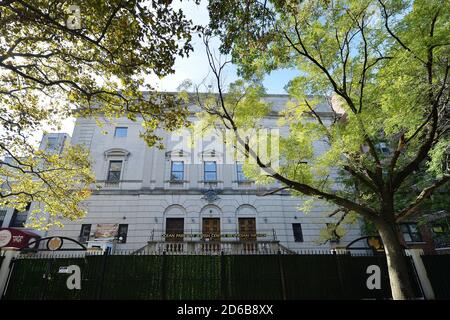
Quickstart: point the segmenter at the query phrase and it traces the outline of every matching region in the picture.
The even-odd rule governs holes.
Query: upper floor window
[[[129,128],[125,127],[117,127],[115,128],[115,132],[114,136],[117,137],[126,137],[127,135],[127,129]]]
[[[434,235],[439,236],[446,235],[450,235],[450,218],[445,218],[435,221],[432,225],[432,230]],[[1,215],[1,211],[0,213]],[[1,216],[0,218],[1,220]]]
[[[422,237],[417,227],[417,223],[405,223],[400,225],[400,229],[406,242],[422,242]]]
[[[217,166],[215,161],[205,161],[204,164],[204,181],[217,181]]]
[[[91,231],[91,224],[82,224],[80,232],[79,240],[81,243],[85,243],[89,240]]]
[[[46,146],[48,150],[55,150],[57,148],[58,138],[56,137],[48,137],[47,140],[47,146]]]
[[[382,142],[381,142],[376,145],[376,146],[380,152],[384,155],[389,155],[390,151],[390,149],[389,147],[386,143]]]
[[[111,160],[109,164],[108,174],[107,179],[107,181],[111,182],[115,182],[120,180],[121,176],[122,165],[122,161],[120,160]]]
[[[296,242],[303,242],[303,235],[301,225],[300,223],[293,223],[292,226],[293,230],[294,240]]]
[[[26,222],[30,208],[31,204],[29,202],[24,211],[20,212],[16,209],[14,210],[13,215],[10,222],[9,227],[22,228]]]
[[[247,179],[243,172],[243,163],[239,162],[236,163],[237,177],[237,181],[240,182],[247,181]]]
[[[0,211],[0,227],[2,227],[2,225],[5,219],[7,212],[8,211],[3,209],[1,210]]]
[[[172,161],[171,164],[171,173],[170,180],[173,181],[183,181],[184,179],[184,162],[182,161]]]
[[[118,242],[121,243],[126,243],[127,236],[128,230],[128,224],[119,224],[117,238],[118,236]]]

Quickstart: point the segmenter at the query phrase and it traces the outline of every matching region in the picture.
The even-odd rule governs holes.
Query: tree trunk
[[[399,239],[399,235],[396,229],[395,223],[381,222],[383,223],[376,224],[384,246],[386,256],[392,296],[394,300],[400,300],[413,299],[414,296],[410,279],[408,273],[407,258],[404,254],[402,246]]]

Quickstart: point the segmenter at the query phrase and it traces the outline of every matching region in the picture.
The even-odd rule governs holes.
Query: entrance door
[[[171,242],[179,242],[183,241],[184,225],[184,218],[167,218],[166,221],[166,241]]]
[[[202,246],[202,251],[220,251],[220,218],[203,218],[202,223],[202,238],[205,242]]]
[[[205,239],[209,239],[209,241],[216,241],[220,240],[220,218],[203,218],[202,230],[203,238]]]
[[[242,245],[243,251],[249,254],[258,252],[256,241],[257,240],[256,235],[256,223],[255,218],[239,218],[239,228],[240,240],[243,241]]]
[[[243,241],[256,241],[256,222],[255,218],[239,218],[239,228],[240,240]]]

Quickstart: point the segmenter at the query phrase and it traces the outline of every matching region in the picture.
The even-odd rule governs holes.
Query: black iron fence
[[[54,253],[46,256],[22,256],[13,260],[10,277],[3,298],[15,300],[66,299],[200,299],[338,299],[391,299],[385,256],[353,255],[345,254],[253,255],[127,255],[93,255],[81,257],[74,254]],[[81,271],[81,288],[69,290],[66,284],[69,274],[60,272],[69,265],[78,265]],[[368,277],[367,267],[377,265],[381,271],[381,289],[369,289],[366,284]],[[417,298],[422,295],[414,273],[413,266],[410,262],[410,276],[413,282]]]

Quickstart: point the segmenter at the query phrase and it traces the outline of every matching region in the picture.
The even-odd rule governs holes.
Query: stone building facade
[[[316,201],[308,213],[302,211],[303,200],[284,192],[263,196],[262,195],[281,186],[277,183],[269,185],[260,185],[246,178],[239,162],[229,158],[220,138],[213,134],[193,150],[179,141],[184,136],[159,130],[158,134],[163,137],[165,149],[149,148],[140,137],[141,124],[124,118],[117,119],[113,122],[103,119],[100,127],[93,118],[77,118],[70,143],[85,145],[90,151],[97,180],[98,188],[86,203],[88,214],[80,221],[64,221],[65,228],[47,231],[41,236],[66,236],[90,245],[94,242],[101,243],[102,239],[110,240],[107,235],[115,234],[114,246],[116,250],[137,250],[148,249],[161,251],[165,249],[194,252],[205,250],[218,250],[235,252],[249,250],[268,251],[296,251],[315,248],[329,249],[335,246],[336,242],[325,241],[320,236],[320,231],[336,221],[327,215],[333,211],[332,206],[324,202]],[[265,98],[272,103],[272,113],[263,121],[268,130],[278,130],[281,135],[286,134],[287,128],[278,128],[278,111],[284,107],[289,97],[284,95],[270,95]],[[361,235],[359,222],[348,227],[348,232],[337,245],[343,246]],[[315,109],[325,117],[330,110],[324,105]],[[325,145],[318,141],[315,147],[317,153],[322,152]]]

